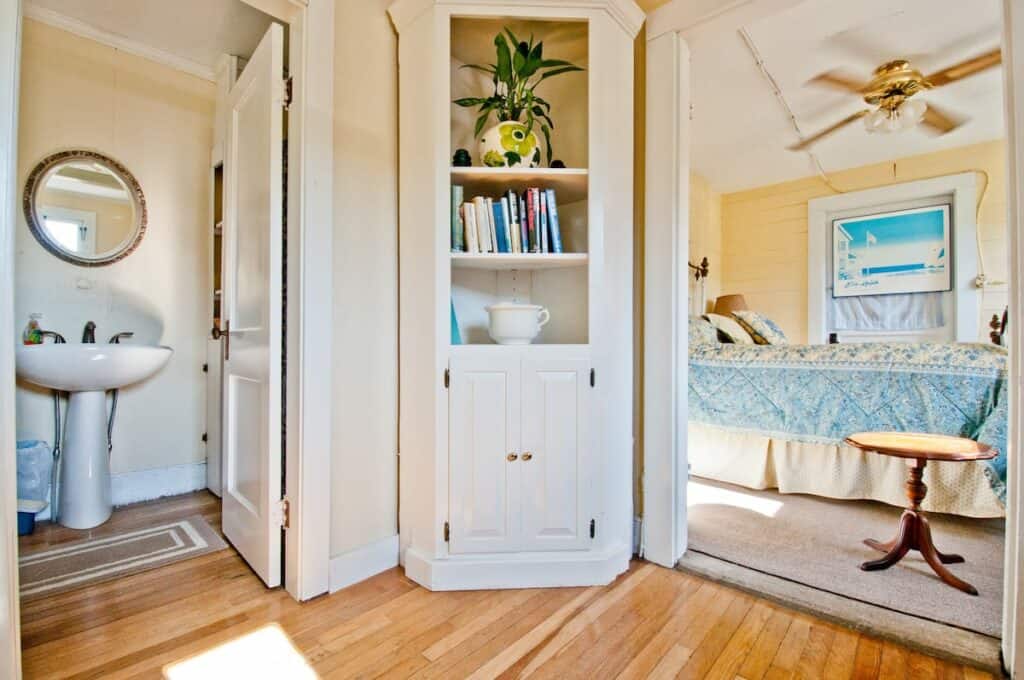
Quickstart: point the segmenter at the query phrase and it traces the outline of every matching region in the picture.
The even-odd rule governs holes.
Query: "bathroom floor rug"
[[[227,548],[227,544],[199,514],[187,518],[165,522],[153,526],[125,531],[106,536],[65,543],[56,547],[23,555],[19,559],[20,592],[22,599],[33,599],[140,572]]]

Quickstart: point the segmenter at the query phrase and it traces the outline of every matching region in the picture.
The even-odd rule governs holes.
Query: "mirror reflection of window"
[[[67,249],[74,254],[87,257],[101,256],[117,251],[133,234],[135,222],[134,206],[130,193],[120,178],[100,164],[82,161],[62,164],[49,174],[37,199],[42,205],[48,230],[52,220],[59,224],[79,222],[82,227],[74,246]],[[53,239],[62,245],[72,242],[72,235],[59,236],[51,230]],[[55,228],[67,230],[63,225]]]
[[[80,223],[64,220],[50,218],[46,218],[45,221],[47,230],[61,246],[70,251],[81,254],[83,237],[87,227]]]

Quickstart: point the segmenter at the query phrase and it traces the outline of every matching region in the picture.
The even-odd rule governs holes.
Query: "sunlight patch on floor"
[[[687,507],[693,507],[703,505],[725,505],[749,510],[770,518],[774,517],[783,506],[783,502],[727,489],[712,486],[691,480],[688,484],[687,493]]]
[[[267,678],[297,680],[315,680],[318,676],[281,628],[275,624],[270,624],[187,659],[170,664],[164,668],[163,675],[168,680],[205,680],[213,678],[245,678],[250,679]]]

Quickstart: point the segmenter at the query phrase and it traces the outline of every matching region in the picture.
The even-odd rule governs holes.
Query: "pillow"
[[[748,310],[739,310],[732,312],[733,317],[753,339],[756,344],[763,345],[774,345],[787,344],[788,340],[780,327],[771,320],[759,313]]]
[[[709,313],[704,316],[720,333],[729,342],[740,344],[755,344],[752,338],[736,320],[730,317],[712,313]]]
[[[713,325],[706,320],[698,316],[689,316],[688,328],[689,346],[706,345],[710,344],[715,345],[719,344],[718,335],[717,331]]]

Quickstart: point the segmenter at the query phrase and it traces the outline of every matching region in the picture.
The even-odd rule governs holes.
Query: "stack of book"
[[[555,191],[551,189],[528,188],[521,195],[510,189],[499,198],[478,196],[466,201],[462,185],[451,185],[451,250],[455,252],[478,253],[562,253],[563,249]]]

